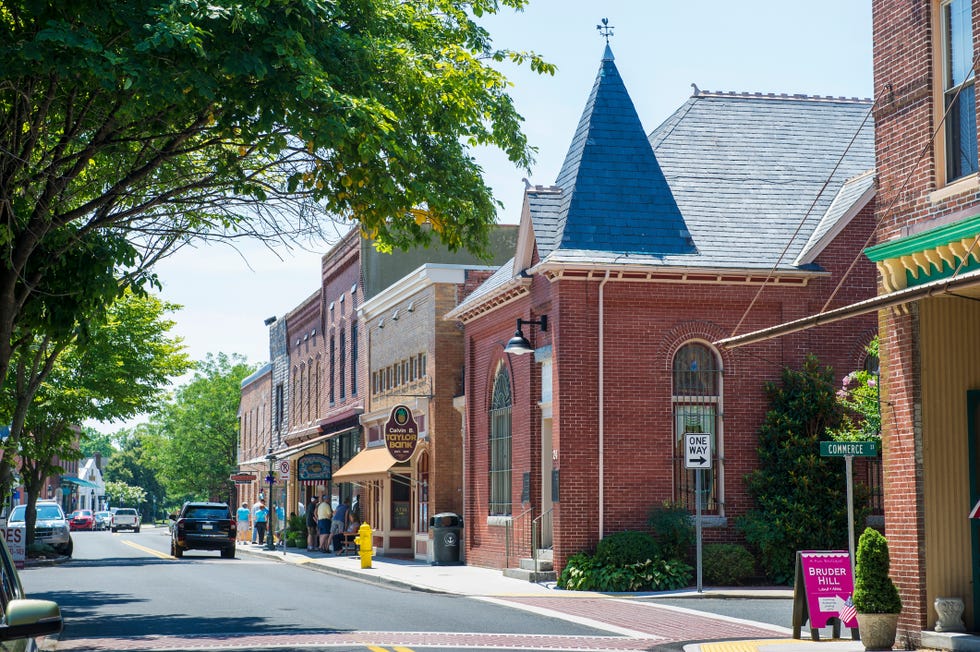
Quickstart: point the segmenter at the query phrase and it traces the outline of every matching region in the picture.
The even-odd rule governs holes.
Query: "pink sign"
[[[800,558],[811,628],[824,628],[829,618],[835,617],[840,619],[842,625],[851,628],[857,627],[856,614],[852,601],[853,589],[853,580],[849,553],[845,551],[802,551]]]

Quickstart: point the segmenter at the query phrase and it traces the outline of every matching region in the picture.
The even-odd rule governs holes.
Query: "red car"
[[[95,530],[95,519],[92,510],[80,510],[75,512],[69,522],[70,530]]]

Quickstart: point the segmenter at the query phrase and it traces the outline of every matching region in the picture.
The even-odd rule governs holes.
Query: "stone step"
[[[534,571],[552,571],[554,567],[552,559],[544,559],[540,557],[537,560],[536,564],[534,558],[522,558],[519,563],[519,567],[522,569]]]
[[[503,576],[523,580],[534,583],[543,582],[549,582],[556,581],[557,577],[555,571],[537,571],[524,568],[508,568],[503,570]]]

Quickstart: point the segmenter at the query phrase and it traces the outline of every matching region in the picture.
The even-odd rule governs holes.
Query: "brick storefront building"
[[[782,366],[797,368],[811,351],[841,374],[862,367],[865,347],[877,330],[873,315],[728,352],[711,344],[736,332],[749,331],[875,295],[874,265],[861,258],[840,290],[836,288],[866,242],[874,227],[873,129],[867,100],[698,92],[647,137],[607,45],[595,83],[555,186],[526,189],[515,257],[448,316],[465,323],[465,542],[468,563],[493,567],[513,567],[536,546],[552,548],[557,570],[574,553],[593,550],[603,536],[626,529],[645,529],[650,508],[676,500],[695,510],[694,475],[685,468],[680,444],[686,431],[710,433],[712,462],[703,494],[707,541],[736,540],[734,519],[750,507],[743,477],[756,466],[757,431],[767,409],[763,382],[779,379]],[[512,355],[503,351],[516,327],[532,344],[533,355]]]
[[[462,394],[462,333],[455,323],[441,319],[497,267],[426,263],[365,302],[358,312],[364,326],[368,354],[367,409],[360,419],[365,432],[365,449],[335,474],[335,481],[356,484],[374,535],[376,548],[384,554],[408,555],[424,559],[431,555],[428,527],[429,516],[444,512],[463,513],[461,417],[452,402]],[[409,459],[398,462],[389,454],[384,442],[384,427],[396,405],[409,408],[418,427],[418,445]]]
[[[914,645],[949,645],[925,639],[937,622],[934,601],[939,596],[963,598],[967,630],[977,631],[980,612],[980,523],[967,517],[980,495],[980,341],[975,335],[980,316],[980,183],[978,179],[976,108],[974,85],[980,3],[967,0],[919,0],[900,2],[873,1],[873,13],[877,146],[877,171],[879,179],[877,244],[866,252],[879,268],[882,394],[886,534],[890,545],[892,574],[904,600],[898,636]]]

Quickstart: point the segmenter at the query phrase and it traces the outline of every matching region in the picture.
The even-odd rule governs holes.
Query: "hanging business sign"
[[[392,458],[399,462],[403,462],[409,460],[414,452],[418,441],[418,427],[410,409],[404,405],[397,405],[392,410],[389,418],[384,427],[384,438],[386,447]]]
[[[332,465],[331,458],[322,454],[308,454],[301,457],[297,460],[297,475],[300,482],[306,484],[326,484],[332,479]]]

